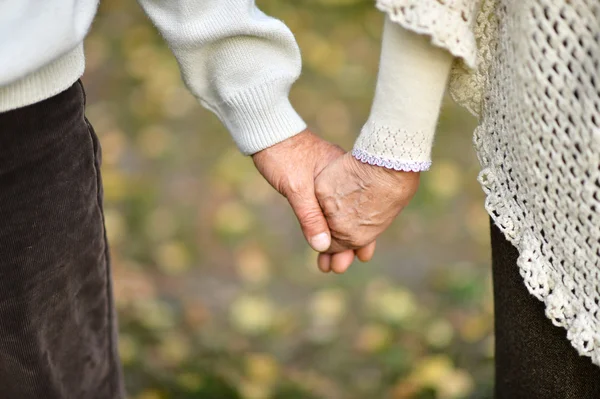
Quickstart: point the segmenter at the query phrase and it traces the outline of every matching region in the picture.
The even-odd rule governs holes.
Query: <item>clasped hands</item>
[[[318,257],[318,268],[324,272],[344,273],[351,264],[355,256],[362,261],[369,261],[374,254],[376,238],[391,224],[394,219],[413,197],[419,184],[419,172],[401,172],[362,163],[336,145],[332,144],[306,130],[297,135],[253,155],[253,160],[258,170],[273,187],[287,199],[300,223],[304,235],[311,247],[320,253]]]

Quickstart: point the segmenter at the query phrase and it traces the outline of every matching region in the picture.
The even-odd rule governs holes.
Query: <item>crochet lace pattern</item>
[[[391,20],[414,32],[427,35],[431,38],[432,44],[446,49],[467,64],[469,68],[474,68],[476,62],[475,39],[472,28],[476,14],[477,3],[471,0],[378,0],[376,4],[377,8],[388,14]]]
[[[544,302],[547,316],[556,325],[566,328],[568,338],[579,354],[590,357],[594,364],[600,365],[600,24],[600,6],[596,0],[557,1],[553,0],[484,0],[475,17],[473,29],[477,45],[475,69],[467,61],[454,67],[450,87],[453,97],[475,114],[480,115],[480,123],[474,134],[474,142],[482,168],[479,180],[486,194],[485,207],[507,238],[519,251],[518,267],[529,292]],[[452,24],[420,26],[433,15],[440,17],[443,8],[450,21],[458,8],[469,8],[467,0],[380,0],[378,4],[399,21],[407,19],[397,14],[411,15],[411,20],[421,21],[417,31],[430,32],[433,43],[440,43],[455,55],[459,48],[443,41],[457,36],[464,43],[470,43],[471,34],[457,29]],[[463,60],[470,60],[471,54],[468,50]],[[411,29],[411,23],[403,23],[404,27]]]

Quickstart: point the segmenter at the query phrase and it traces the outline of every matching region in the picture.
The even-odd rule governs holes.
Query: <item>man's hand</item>
[[[363,163],[355,159],[349,152],[336,159],[320,173],[315,182],[316,193],[320,206],[325,214],[332,238],[332,242],[327,254],[320,254],[318,261],[320,269],[325,272],[332,270],[337,273],[343,273],[352,261],[348,261],[349,251],[362,248],[357,254],[360,260],[369,260],[373,254],[375,239],[391,224],[394,219],[413,197],[418,187],[420,174],[413,172],[401,172]]]
[[[294,136],[253,155],[253,160],[258,170],[272,186],[288,200],[299,221],[305,237],[312,248],[319,252],[327,251],[331,243],[331,236],[329,228],[315,195],[315,179],[327,165],[345,153],[341,148],[320,138],[309,131],[306,130]]]

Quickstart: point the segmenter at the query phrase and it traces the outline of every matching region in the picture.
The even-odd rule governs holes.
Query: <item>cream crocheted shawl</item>
[[[545,304],[547,317],[556,325],[566,328],[568,338],[580,354],[591,357],[593,363],[600,365],[600,5],[597,0],[377,0],[377,6],[403,27],[430,36],[433,44],[445,48],[457,57],[449,83],[451,95],[481,120],[474,134],[474,142],[482,168],[479,179],[487,196],[485,207],[507,238],[520,251],[518,266],[528,290]]]

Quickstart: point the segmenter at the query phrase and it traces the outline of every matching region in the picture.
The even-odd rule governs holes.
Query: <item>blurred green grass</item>
[[[345,276],[320,275],[315,266],[316,255],[308,249],[288,205],[256,173],[250,160],[238,154],[224,128],[213,115],[202,109],[182,85],[174,58],[135,2],[104,0],[86,44],[87,68],[84,80],[88,94],[88,116],[102,140],[107,228],[113,257],[116,299],[120,320],[120,349],[129,395],[135,399],[211,398],[216,399],[491,398],[492,356],[492,305],[489,269],[488,221],[476,177],[478,167],[470,144],[474,120],[450,101],[445,102],[434,152],[434,166],[423,175],[421,188],[415,199],[379,241],[376,257],[370,264],[355,264]],[[293,103],[316,133],[349,149],[368,115],[376,78],[382,17],[370,0],[261,0],[258,5],[269,14],[284,20],[296,35],[303,53],[304,73],[292,92]]]

